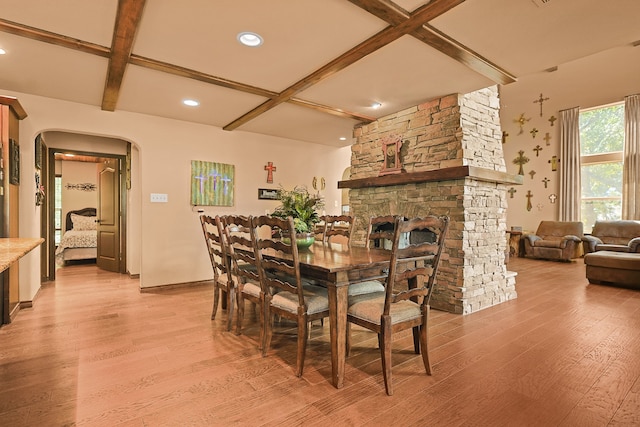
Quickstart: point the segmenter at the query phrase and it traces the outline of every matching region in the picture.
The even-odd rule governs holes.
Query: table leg
[[[331,347],[332,369],[332,379],[333,385],[337,388],[342,388],[344,384],[345,363],[346,355],[346,340],[347,318],[346,314],[348,302],[348,286],[338,286],[332,284],[328,286],[328,291],[330,315],[330,333]]]

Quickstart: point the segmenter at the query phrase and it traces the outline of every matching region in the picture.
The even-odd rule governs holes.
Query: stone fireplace
[[[356,141],[352,147],[350,180],[339,182],[339,188],[349,188],[349,201],[351,212],[356,219],[354,240],[364,244],[366,226],[370,217],[390,214],[411,217],[430,215],[448,215],[451,220],[444,253],[442,257],[431,303],[431,307],[456,313],[467,314],[517,297],[515,286],[515,274],[508,272],[505,265],[506,233],[507,185],[522,184],[522,176],[507,174],[502,149],[502,135],[499,119],[499,102],[497,86],[462,95],[454,94],[427,102],[412,108],[389,115],[355,129]],[[404,171],[379,176],[385,157],[381,146],[390,139],[398,140],[402,145],[399,155]]]

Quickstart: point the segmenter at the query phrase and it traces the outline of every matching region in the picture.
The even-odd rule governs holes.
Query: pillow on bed
[[[83,216],[75,214],[70,215],[73,226],[73,229],[77,231],[95,230],[97,229],[96,216]]]

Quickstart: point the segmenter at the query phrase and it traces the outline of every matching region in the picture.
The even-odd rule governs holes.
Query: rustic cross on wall
[[[523,166],[525,163],[529,162],[529,158],[526,157],[523,150],[521,150],[517,153],[520,155],[513,160],[513,163],[519,165],[519,169],[518,174],[520,175],[524,175]]]
[[[546,143],[547,146],[551,145],[550,144],[551,137],[548,131],[545,135],[545,137],[543,139]]]
[[[557,171],[557,170],[559,159],[555,154],[548,162],[549,164],[550,162],[552,171]]]
[[[540,117],[544,116],[543,115],[542,106],[543,108],[543,102],[549,100],[549,98],[548,97],[544,98],[542,93],[540,93],[539,99],[538,99],[532,102],[537,103],[541,104],[540,105]]]
[[[535,139],[536,136],[538,132],[539,132],[537,128],[533,128],[530,132],[533,138]]]
[[[267,183],[273,183],[273,171],[274,173],[277,169],[273,164],[272,162],[268,162],[267,165],[264,166],[264,170],[268,171],[267,178]]]
[[[527,199],[527,203],[526,207],[527,211],[531,211],[532,207],[531,199],[533,196],[530,190],[529,189],[526,195]]]
[[[537,146],[533,148],[533,151],[537,152],[536,153],[536,157],[539,157],[539,152],[544,149],[543,148],[539,146],[541,145],[535,145]]]
[[[518,192],[517,191],[514,187],[511,187],[508,191],[509,195],[510,193],[510,198],[512,198],[513,200],[514,194],[514,193]]]
[[[509,135],[510,134],[505,131],[503,131],[502,134],[502,144],[506,143],[507,141],[507,139]]]
[[[541,181],[544,183],[544,187],[547,188],[548,188],[548,183],[550,180],[546,177]]]
[[[537,173],[533,170],[532,169],[529,173],[531,177],[531,179],[533,179],[535,174]]]
[[[556,117],[552,115],[548,120],[553,128],[554,125],[554,123],[557,119]]]
[[[552,204],[556,202],[555,201],[557,198],[558,197],[554,194],[551,194],[549,197],[550,200]]]

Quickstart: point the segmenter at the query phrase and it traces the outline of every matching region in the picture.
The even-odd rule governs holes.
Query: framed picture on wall
[[[234,165],[203,161],[191,160],[191,206],[234,206],[234,195],[235,169]]]
[[[10,174],[9,178],[10,184],[16,185],[20,185],[20,154],[19,147],[18,143],[14,140],[10,138],[9,155],[9,168]]]

